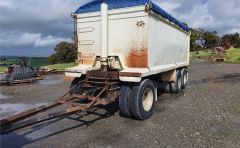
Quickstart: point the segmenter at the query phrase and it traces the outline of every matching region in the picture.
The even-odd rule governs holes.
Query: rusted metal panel
[[[132,49],[129,53],[126,58],[127,64],[128,67],[133,68],[144,68],[148,67],[148,53],[147,49],[138,50],[134,49]]]
[[[147,22],[148,18],[147,13],[144,12],[144,7],[140,7],[136,8],[129,8],[128,11],[124,10],[110,10],[108,18],[109,18],[108,26],[108,42],[109,56],[114,55],[122,55],[124,62],[127,67],[137,67],[139,68],[148,66],[148,62],[147,39]],[[93,65],[95,59],[98,54],[99,56],[101,52],[100,45],[100,38],[101,33],[100,28],[100,13],[96,13],[92,14],[82,14],[77,16],[77,26],[79,42],[78,47],[78,52],[80,53],[78,57],[79,64]]]
[[[78,52],[78,62],[79,64],[88,65],[93,65],[93,64],[95,60],[95,53],[82,53]]]
[[[119,78],[119,72],[115,71],[110,71],[106,72],[102,71],[88,71],[86,75],[87,78],[90,79],[98,79],[113,80],[118,80]]]
[[[126,77],[142,77],[142,74],[140,73],[126,72],[121,72],[120,71],[119,76]]]
[[[141,18],[140,20],[138,19],[136,23],[136,32],[132,33],[137,36],[133,40],[133,45],[131,49],[127,55],[126,57],[127,65],[128,67],[133,68],[144,68],[148,67],[148,50],[147,33],[147,28],[146,24],[147,22],[146,20]]]

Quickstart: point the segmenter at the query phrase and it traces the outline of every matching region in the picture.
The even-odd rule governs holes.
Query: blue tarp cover
[[[109,10],[116,9],[120,8],[137,6],[144,5],[147,3],[151,3],[152,7],[151,8],[152,11],[160,15],[181,28],[186,31],[190,31],[192,29],[186,24],[181,22],[165,11],[159,6],[160,5],[151,0],[94,0],[78,8],[75,13],[76,14],[91,12],[100,11],[100,4],[104,2],[108,4]]]

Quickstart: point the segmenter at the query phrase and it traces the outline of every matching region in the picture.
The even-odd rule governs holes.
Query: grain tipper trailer
[[[161,8],[155,1],[143,0],[101,0],[91,2],[79,8],[72,15],[75,20],[75,37],[78,47],[78,60],[79,66],[67,69],[66,76],[75,77],[72,86],[85,79],[92,79],[95,81],[114,81],[119,82],[118,86],[119,90],[113,91],[113,99],[110,94],[104,97],[108,100],[115,99],[120,95],[119,100],[120,110],[123,115],[140,119],[146,119],[152,114],[154,102],[157,100],[157,84],[163,82],[170,82],[170,88],[172,93],[177,93],[185,87],[188,78],[187,67],[189,63],[190,35],[190,28],[185,24],[179,21]],[[77,89],[74,93],[79,93]]]
[[[75,21],[75,40],[78,47],[78,66],[67,69],[65,74],[69,77],[74,77],[69,90],[61,97],[53,102],[15,115],[7,118],[0,121],[1,133],[6,133],[34,125],[43,124],[48,121],[57,119],[77,113],[81,117],[93,113],[95,109],[119,100],[119,105],[120,111],[123,116],[130,117],[141,120],[147,119],[153,114],[155,101],[157,101],[157,89],[159,84],[166,84],[166,90],[168,87],[171,93],[177,93],[185,88],[188,80],[188,75],[187,68],[189,64],[190,34],[190,28],[185,24],[179,21],[161,8],[155,1],[147,0],[95,0],[84,5],[78,8],[72,15]],[[60,112],[55,112],[45,115],[44,112],[61,106]],[[71,106],[64,110],[62,109],[67,106]],[[43,117],[39,115],[43,112]],[[31,119],[36,116],[38,118]]]

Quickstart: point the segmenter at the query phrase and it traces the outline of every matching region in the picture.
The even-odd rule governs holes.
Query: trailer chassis
[[[65,93],[60,98],[53,102],[36,108],[30,109],[21,113],[9,117],[0,121],[1,134],[4,134],[15,131],[20,129],[29,127],[58,118],[66,117],[72,115],[76,113],[82,117],[86,116],[90,112],[92,108],[97,107],[102,107],[109,104],[113,102],[118,98],[120,89],[120,82],[118,79],[119,75],[118,72],[89,71],[86,76],[87,76],[85,80],[80,81]],[[45,115],[45,116],[37,118],[35,121],[31,121],[30,117],[58,108],[65,105],[70,106],[67,109]],[[82,93],[78,94],[74,94],[70,95],[73,90],[76,90],[76,87]]]

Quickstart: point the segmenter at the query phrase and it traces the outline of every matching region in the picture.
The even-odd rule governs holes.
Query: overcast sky
[[[70,16],[71,12],[75,11],[79,6],[92,0],[0,0],[0,54],[3,55],[37,56],[47,56],[53,53],[53,47],[61,41],[71,41],[73,30],[73,22]],[[159,2],[162,8],[166,10],[181,21],[188,23],[191,28],[198,28],[200,27],[212,31],[216,30],[220,34],[240,32],[240,4],[239,0],[166,0],[154,0]]]

